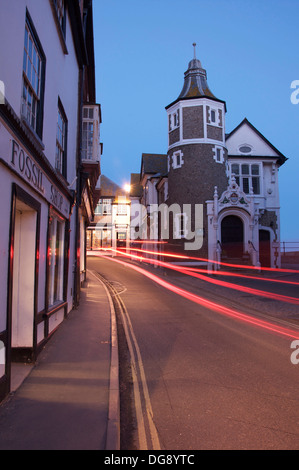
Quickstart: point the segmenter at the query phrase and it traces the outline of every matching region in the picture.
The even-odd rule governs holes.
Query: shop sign
[[[35,160],[24,148],[16,138],[10,134],[4,126],[0,124],[0,146],[1,150],[0,159],[5,161],[6,164],[11,168],[25,181],[48,201],[57,210],[65,217],[69,218],[70,203],[61,193],[52,181]]]

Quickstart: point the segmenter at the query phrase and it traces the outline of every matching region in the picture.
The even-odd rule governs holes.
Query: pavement
[[[118,378],[118,357],[114,311],[105,287],[92,273],[88,272],[87,281],[82,289],[79,307],[70,312],[69,316],[59,327],[38,357],[37,363],[26,371],[23,382],[16,384],[15,389],[0,405],[0,450],[119,450],[119,401]]]

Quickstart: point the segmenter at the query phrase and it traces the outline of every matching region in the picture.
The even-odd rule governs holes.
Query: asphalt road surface
[[[127,324],[136,353],[136,360],[141,368],[140,390],[146,391],[141,398],[142,414],[139,421],[144,423],[145,437],[139,431],[139,447],[174,450],[229,449],[299,449],[299,365],[291,362],[291,344],[299,332],[295,325],[290,327],[295,333],[294,338],[229,316],[197,303],[169,290],[129,267],[109,259],[88,257],[88,269],[101,274],[116,287],[128,317]],[[226,307],[232,302],[236,306],[233,292],[227,292]],[[219,303],[223,303],[224,293],[219,299]]]

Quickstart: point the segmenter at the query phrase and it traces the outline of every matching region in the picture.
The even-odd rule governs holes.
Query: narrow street
[[[298,449],[299,441],[298,425],[299,421],[298,395],[299,381],[299,366],[291,362],[291,343],[299,334],[296,324],[282,322],[280,326],[295,332],[292,337],[232,318],[196,303],[168,290],[130,267],[107,258],[88,257],[88,270],[101,275],[114,286],[123,304],[127,317],[125,326],[129,331],[140,371],[140,389],[144,392],[138,402],[135,395],[135,405],[138,424],[133,437],[132,448],[167,449]],[[231,301],[235,305],[233,292],[228,292],[226,306]],[[276,300],[270,303],[274,311],[281,304]],[[199,290],[201,281],[197,281]]]

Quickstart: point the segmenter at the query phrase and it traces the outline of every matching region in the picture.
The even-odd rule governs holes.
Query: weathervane
[[[194,41],[193,45],[194,49],[194,59],[196,59],[196,45],[197,45]]]

